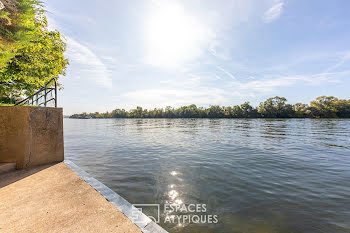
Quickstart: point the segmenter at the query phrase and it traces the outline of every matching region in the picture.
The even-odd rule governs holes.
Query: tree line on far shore
[[[331,96],[321,96],[310,102],[310,104],[297,103],[293,105],[291,104],[287,104],[286,98],[277,96],[268,99],[260,104],[258,107],[253,107],[248,102],[238,105],[226,107],[222,106],[214,105],[207,108],[199,107],[193,104],[188,106],[184,106],[177,108],[173,108],[169,106],[164,109],[162,108],[157,108],[150,110],[144,109],[141,107],[127,111],[124,109],[116,109],[110,112],[102,113],[97,112],[91,113],[74,114],[69,117],[72,118],[350,118],[350,100],[341,99]]]

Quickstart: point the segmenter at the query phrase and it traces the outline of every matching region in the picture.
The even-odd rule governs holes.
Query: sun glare
[[[200,55],[203,42],[207,38],[204,28],[197,22],[195,18],[187,14],[181,6],[167,3],[167,4],[162,3],[156,7],[149,18],[146,26],[147,52],[148,50],[147,62],[151,64],[166,67],[175,67]]]

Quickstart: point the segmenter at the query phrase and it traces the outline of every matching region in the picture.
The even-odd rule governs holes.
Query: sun
[[[174,3],[160,3],[154,8],[147,20],[147,22],[145,27],[146,31],[147,62],[154,65],[165,67],[177,67],[198,56],[201,54],[203,42],[207,37],[204,28],[196,19],[196,18],[186,13],[183,7]]]

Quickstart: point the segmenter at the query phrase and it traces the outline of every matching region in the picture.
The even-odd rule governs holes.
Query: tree
[[[66,46],[62,39],[61,34],[57,31],[49,31],[47,28],[47,21],[40,2],[35,0],[11,0],[15,10],[11,11],[6,8],[8,20],[6,25],[0,23],[1,31],[1,52],[2,64],[0,67],[0,97],[5,97],[10,98],[13,96],[30,95],[46,83],[53,78],[58,79],[60,75],[65,75],[65,71],[69,61],[63,56]]]
[[[171,106],[167,106],[165,109],[165,117],[170,118],[174,118],[175,117],[175,113],[173,108]]]
[[[200,115],[199,110],[195,104],[191,104],[193,105],[185,106],[180,107],[179,113],[180,113],[182,117],[187,118],[196,118],[200,117]]]
[[[311,116],[314,117],[329,118],[336,117],[337,115],[337,109],[335,105],[335,104],[338,100],[338,99],[332,96],[319,96],[321,97],[317,97],[316,100],[310,102],[310,106],[309,110],[311,111]]]
[[[247,102],[243,103],[240,107],[240,108],[242,111],[242,116],[240,117],[245,118],[254,118],[259,116],[258,111],[254,108],[251,106],[249,102]]]
[[[231,117],[236,118],[242,118],[243,116],[243,111],[239,105],[235,105],[235,107],[234,105],[232,109],[231,107],[230,115]]]
[[[310,107],[306,104],[298,103],[294,105],[287,104],[285,98],[276,96],[277,97],[270,98],[260,104],[258,109],[253,107],[247,102],[240,105],[236,105],[232,107],[227,107],[215,105],[208,108],[198,107],[194,104],[187,106],[182,106],[176,109],[169,106],[166,107],[165,110],[161,108],[157,109],[149,110],[138,107],[129,111],[122,109],[116,109],[109,113],[92,113],[88,115],[94,118],[256,118],[260,117],[267,118],[290,118],[294,117],[298,118],[315,117],[350,117],[350,100],[340,99],[333,97],[328,97],[322,96],[311,102]],[[86,117],[86,113],[84,114],[76,114],[72,115],[72,118]]]
[[[138,106],[137,107],[136,109],[132,109],[130,112],[130,115],[134,118],[141,118],[145,117],[143,115],[143,111],[142,107]]]
[[[336,111],[337,116],[340,117],[345,117],[349,118],[350,116],[350,100],[340,99],[339,99],[334,102],[334,103]]]
[[[291,117],[293,114],[293,109],[292,105],[288,104],[286,104],[286,99],[287,98],[275,96],[277,97],[270,98],[265,101],[261,103],[260,103],[258,112],[260,113],[262,117],[273,118],[282,118]]]
[[[208,117],[211,118],[222,118],[226,115],[225,114],[224,108],[217,105],[213,105],[215,106],[210,106],[208,110],[207,109],[208,113]]]
[[[309,106],[307,104],[297,103],[293,106],[294,115],[295,117],[300,118],[304,118],[308,116],[309,114]]]

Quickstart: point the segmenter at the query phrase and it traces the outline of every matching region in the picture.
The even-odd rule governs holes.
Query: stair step
[[[16,169],[16,163],[0,163],[0,174],[6,173],[12,171]]]

